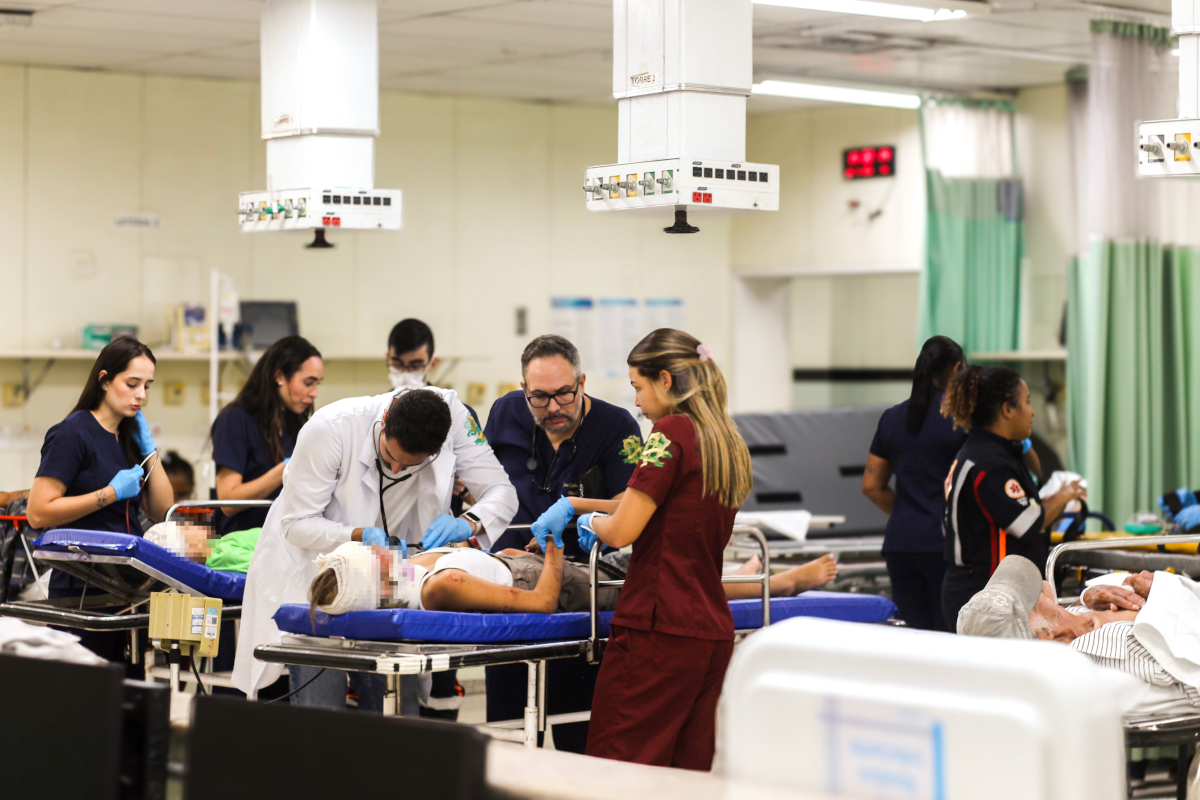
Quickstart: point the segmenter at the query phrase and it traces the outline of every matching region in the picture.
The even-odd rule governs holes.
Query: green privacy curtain
[[[1108,514],[1120,526],[1134,511],[1157,511],[1156,497],[1176,486],[1200,486],[1200,316],[1200,255],[1169,228],[1169,182],[1135,179],[1136,120],[1175,117],[1172,93],[1177,85],[1169,52],[1169,31],[1149,26],[1098,22],[1093,25],[1093,46],[1084,113],[1071,115],[1071,140],[1089,142],[1090,162],[1086,170],[1075,169],[1076,200],[1087,236],[1069,270],[1067,350],[1069,466],[1089,479],[1089,505]]]
[[[936,334],[950,336],[961,344],[965,352],[1016,350],[1019,344],[1021,304],[1021,267],[1024,254],[1021,184],[1015,179],[1016,163],[1013,132],[1013,107],[1012,103],[939,98],[926,100],[921,111],[922,144],[925,155],[927,194],[926,253],[921,276],[919,341]]]
[[[1004,208],[1007,198],[1019,204],[1019,186],[1014,181],[948,178],[933,170],[927,171],[927,228],[926,255],[921,284],[922,313],[920,341],[938,333],[959,341],[965,352],[1016,350],[1019,338],[1021,267],[1024,252],[1023,225],[1011,206]]]

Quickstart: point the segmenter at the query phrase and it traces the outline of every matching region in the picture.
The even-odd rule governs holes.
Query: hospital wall
[[[306,251],[311,234],[243,235],[236,226],[236,194],[265,184],[265,148],[259,136],[259,88],[253,83],[0,66],[0,284],[5,308],[0,330],[0,383],[21,382],[23,363],[10,356],[29,348],[77,347],[80,329],[88,323],[135,322],[153,342],[169,302],[205,299],[201,276],[213,266],[234,278],[243,299],[298,301],[301,331],[328,356],[320,403],[386,389],[383,356],[391,324],[414,315],[432,324],[440,353],[478,357],[461,363],[446,381],[461,391],[470,383],[485,384],[484,415],[502,384],[519,382],[519,353],[530,338],[549,329],[551,296],[679,297],[686,302],[688,327],[719,354],[729,353],[729,220],[706,220],[701,236],[667,237],[660,230],[670,219],[586,213],[579,188],[585,167],[615,160],[616,107],[559,105],[383,92],[381,99],[382,134],[376,147],[376,185],[404,190],[404,231],[332,234],[335,250]],[[45,430],[73,407],[90,364],[80,361],[59,361],[21,408],[0,407],[0,489],[29,485]],[[204,445],[208,416],[201,386],[207,381],[206,364],[163,360],[146,413],[164,431],[160,443],[195,459]],[[593,371],[588,390],[604,399],[630,401],[626,378],[602,378]],[[160,214],[159,231],[135,232],[114,229],[114,217],[132,213]],[[185,382],[183,405],[164,405],[162,383]],[[516,333],[515,308],[528,308],[528,332]],[[241,367],[230,366],[223,382],[235,387]],[[34,359],[27,367],[35,380],[45,363]]]

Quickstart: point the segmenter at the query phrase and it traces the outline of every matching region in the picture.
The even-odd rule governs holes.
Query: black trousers
[[[961,609],[973,596],[986,587],[989,577],[987,570],[977,571],[955,565],[951,565],[946,568],[942,591],[942,603],[946,623],[950,631],[956,632],[958,614]]]
[[[943,581],[946,569],[945,558],[943,552],[885,552],[884,556],[892,588],[892,598],[897,607],[897,614],[912,629],[946,631],[946,623],[942,608],[942,597]]]
[[[547,662],[546,715],[559,714],[590,710],[599,667],[589,665],[583,655],[573,659],[560,659]],[[486,667],[487,721],[492,722],[523,718],[526,699],[528,668],[523,664]],[[582,754],[586,751],[589,722],[580,722],[553,726],[555,749]],[[539,733],[539,747],[543,737]]]

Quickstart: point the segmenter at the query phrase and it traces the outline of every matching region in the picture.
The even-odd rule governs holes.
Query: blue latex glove
[[[1169,492],[1157,499],[1164,516],[1170,518],[1173,513],[1165,499],[1171,495],[1175,495],[1178,500],[1180,505],[1185,509],[1189,507],[1197,505],[1197,499],[1192,490],[1185,488],[1180,488],[1173,492]]]
[[[376,527],[367,527],[363,529],[362,538],[362,544],[380,547],[386,547],[388,544],[388,537],[386,533],[382,528]]]
[[[149,424],[141,410],[139,410],[135,416],[135,420],[137,425],[134,434],[134,439],[139,448],[142,455],[147,456],[154,452],[157,448],[152,436]]]
[[[425,532],[422,541],[422,545],[425,550],[446,546],[451,543],[463,542],[471,537],[471,527],[468,521],[445,514],[437,517]]]
[[[144,475],[144,469],[139,465],[117,472],[108,485],[113,487],[117,495],[117,500],[127,500],[135,497],[140,493],[141,485],[141,480]]]
[[[1200,505],[1190,505],[1182,510],[1174,516],[1175,522],[1186,531],[1190,531],[1194,528],[1200,526]]]
[[[566,527],[575,516],[574,506],[568,498],[562,496],[557,502],[541,515],[531,526],[531,530],[544,554],[547,540],[549,534],[553,534],[553,540],[560,549],[563,547],[562,534]]]
[[[585,514],[579,517],[577,523],[579,543],[581,548],[585,554],[590,554],[593,546],[599,539],[592,528],[592,521],[595,515],[595,512]]]
[[[1022,449],[1022,455],[1027,454],[1032,448],[1033,444],[1031,438],[1027,438],[1021,441]]]

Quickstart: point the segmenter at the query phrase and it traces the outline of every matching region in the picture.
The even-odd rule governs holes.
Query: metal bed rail
[[[1057,545],[1051,551],[1046,561],[1045,574],[1056,596],[1059,590],[1055,575],[1055,568],[1060,558],[1066,553],[1073,551],[1123,549],[1134,547],[1142,548],[1146,547],[1176,544],[1200,544],[1200,534],[1185,534],[1181,535],[1156,535],[1096,540],[1078,540]]]
[[[733,536],[743,535],[755,538],[758,542],[761,553],[761,572],[756,575],[722,575],[722,583],[762,583],[762,628],[770,626],[770,553],[767,539],[759,528],[748,525],[734,525]],[[597,541],[592,548],[589,561],[590,607],[590,635],[587,642],[586,655],[589,663],[598,664],[602,654],[603,646],[599,631],[598,590],[601,587],[623,587],[625,580],[598,580],[598,565],[600,557],[601,543]]]

